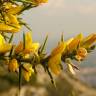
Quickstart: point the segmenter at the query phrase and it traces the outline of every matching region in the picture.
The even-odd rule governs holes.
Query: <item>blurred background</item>
[[[27,23],[28,23],[32,30],[32,36],[34,41],[39,41],[41,44],[48,33],[49,37],[47,45],[47,52],[49,53],[56,45],[60,39],[62,32],[64,33],[64,39],[66,40],[72,37],[73,37],[81,32],[86,36],[89,34],[94,33],[96,33],[96,0],[49,0],[49,2],[38,7],[25,12],[24,14],[23,12],[23,17]],[[37,80],[35,76],[34,77],[31,81],[30,84],[31,84],[36,87],[32,87],[31,85],[29,95],[21,95],[24,96],[68,96],[96,96],[96,95],[93,90],[96,90],[89,87],[96,88],[96,49],[94,53],[93,51],[90,55],[87,56],[86,60],[81,63],[80,66],[80,70],[81,71],[77,72],[77,76],[76,78],[74,77],[70,78],[70,76],[66,76],[66,75],[67,74],[63,73],[58,77],[56,78],[57,82],[57,89],[53,88],[54,87],[50,85],[50,80],[47,82],[46,76],[48,76],[43,72],[42,72],[39,74]],[[2,89],[1,87],[1,90],[7,90],[11,84],[15,85],[18,84],[18,81],[16,76],[13,76],[13,74],[10,74],[10,76],[6,77],[3,76],[4,79],[1,79],[1,83],[0,86],[6,86]],[[22,38],[22,33],[23,31],[26,32],[26,29],[23,28],[21,33],[16,34],[16,36],[14,42],[17,43],[20,38],[21,36]],[[36,91],[42,90],[39,93],[41,92],[43,94],[44,91],[46,95],[38,95],[34,94],[39,92]],[[79,82],[78,83],[75,88],[71,87],[75,85],[75,82]],[[79,95],[80,91],[81,93],[83,92],[84,93],[83,95]],[[6,78],[10,81],[6,82]],[[78,78],[82,81],[78,81],[77,79]],[[48,84],[45,84],[45,79],[47,83]],[[87,94],[90,89],[89,95]],[[13,78],[15,78],[15,81],[13,81]],[[28,88],[24,88],[27,90],[28,92]],[[2,96],[8,96],[3,94]],[[42,89],[37,89],[40,87]],[[12,90],[14,93],[14,88]],[[34,93],[30,93],[31,91]],[[25,90],[23,89],[22,89],[23,91]],[[20,37],[17,36],[19,35]],[[76,90],[78,89],[79,91]],[[12,95],[7,95],[10,96]],[[41,75],[42,73],[42,77]],[[84,82],[84,86],[83,84]]]

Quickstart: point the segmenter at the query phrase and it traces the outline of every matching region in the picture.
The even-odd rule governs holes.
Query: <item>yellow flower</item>
[[[16,59],[13,59],[9,61],[8,67],[9,71],[10,71],[14,72],[18,69],[19,65]]]
[[[15,15],[10,14],[6,14],[7,21],[6,19],[7,22],[6,23],[8,22],[8,24],[14,24],[14,26],[17,25],[19,25],[19,21],[17,20],[17,16]]]
[[[30,55],[28,54],[26,54],[22,57],[25,59],[29,59],[30,57]]]
[[[77,56],[75,56],[78,61],[83,60],[87,55],[87,50],[85,48],[81,47],[77,50],[76,55]]]
[[[58,54],[54,56],[49,59],[48,65],[52,72],[56,75],[58,75],[59,74],[61,70],[60,66],[61,60],[61,54]]]
[[[90,35],[83,39],[81,43],[81,46],[85,48],[90,48],[92,44],[94,44],[96,41],[96,34],[94,33]]]
[[[0,53],[4,53],[8,51],[10,51],[11,47],[12,47],[11,44],[6,43],[4,38],[0,33]]]
[[[78,35],[74,38],[69,41],[71,42],[67,42],[70,44],[67,44],[67,50],[69,53],[75,50],[76,50],[80,43],[83,38],[83,36],[84,35],[80,34]]]
[[[34,70],[32,68],[31,64],[27,63],[26,63],[22,66],[25,68],[21,71],[23,71],[23,75],[25,80],[28,81],[29,81],[32,74],[33,72],[34,74]]]
[[[68,50],[68,45],[71,43],[74,38],[72,38],[66,41],[66,47],[64,53],[63,51],[63,55],[68,54],[69,48]]]
[[[63,52],[64,52],[66,45],[64,42],[63,42],[59,43],[59,44],[51,53],[50,60],[49,58],[48,65],[49,67],[54,74],[57,75],[60,73],[61,69],[60,65],[61,61],[61,57]]]
[[[2,23],[0,23],[0,31],[5,32],[13,32],[11,33],[18,32],[20,30],[20,26],[19,25],[15,27],[16,26],[12,26]]]
[[[15,50],[15,54],[16,52],[17,54],[23,51],[23,42],[19,41],[21,42],[17,45],[19,46],[16,46]]]
[[[72,42],[74,38],[70,38],[70,39],[66,41],[67,46],[68,45]]]
[[[39,47],[39,43],[33,43],[31,33],[29,32],[28,31],[25,35],[25,49],[23,51],[23,46],[24,48],[23,44],[24,46],[23,42],[20,42],[18,46],[16,47],[15,51],[16,53],[23,52],[25,54],[29,54],[27,53],[33,52],[33,53],[37,52]]]
[[[20,29],[21,28],[21,25],[19,24],[19,21],[17,20],[17,17],[15,15],[12,15],[12,14],[7,14],[5,15],[5,22],[4,21],[0,23],[0,31],[2,31],[2,32],[18,32]],[[5,23],[5,22],[7,22]]]
[[[61,55],[64,51],[66,46],[65,42],[60,42],[56,48],[51,52],[51,56],[54,56],[60,53]]]
[[[8,3],[4,3],[6,13],[10,14],[14,14],[15,15],[19,13],[20,13],[20,10],[21,12],[24,7],[22,5],[18,5],[7,2]]]

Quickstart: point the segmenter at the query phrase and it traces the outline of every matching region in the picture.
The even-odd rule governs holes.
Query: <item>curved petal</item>
[[[4,53],[10,50],[11,50],[12,45],[5,42],[5,41],[4,37],[0,34],[0,53]]]
[[[60,44],[51,52],[51,56],[54,56],[61,53],[61,55],[64,51],[66,47],[66,46],[65,42],[60,42]]]
[[[61,54],[57,54],[59,55],[56,55],[50,58],[48,64],[49,67],[54,74],[57,75],[60,73],[61,69],[60,65],[61,61]]]
[[[96,42],[96,34],[94,34],[96,33],[92,34],[83,39],[81,44],[82,44],[83,47],[87,48],[91,47],[92,44]]]

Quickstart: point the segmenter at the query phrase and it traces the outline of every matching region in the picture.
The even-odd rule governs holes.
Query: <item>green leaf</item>
[[[22,18],[19,18],[19,21],[21,25],[25,26],[28,30],[32,32],[32,30],[28,25],[28,24],[23,21]]]
[[[20,65],[19,70],[19,93],[20,93],[22,82],[22,70]]]
[[[52,75],[50,71],[49,70],[48,66],[46,66],[46,70],[47,70],[49,77],[50,75],[51,82],[54,86],[56,89],[56,84],[55,83]]]
[[[32,6],[31,2],[27,2],[25,3],[29,3],[31,4],[27,4],[23,3],[25,4],[23,8],[18,14],[20,14],[26,10],[33,8],[32,7]]]
[[[62,31],[61,38],[61,42],[65,41],[64,40],[64,35]]]
[[[11,43],[13,39],[14,34],[12,32],[12,34],[9,40],[9,43]]]
[[[23,51],[25,48],[25,33],[23,31]]]
[[[8,38],[9,39],[11,38],[7,37],[9,36],[4,33],[2,33],[2,34],[6,42]]]
[[[41,48],[40,52],[41,54],[44,50],[45,49],[48,38],[48,35],[47,35]]]
[[[13,45],[10,51],[9,56],[10,57],[12,57],[13,52],[14,48]]]

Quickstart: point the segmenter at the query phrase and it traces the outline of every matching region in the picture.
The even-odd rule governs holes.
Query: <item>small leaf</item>
[[[13,45],[10,51],[9,56],[10,57],[11,57],[13,53],[14,48]]]
[[[48,38],[48,35],[47,35],[41,48],[40,52],[41,54],[44,50],[45,49]]]
[[[24,50],[26,45],[25,44],[25,33],[23,31],[23,50]]]
[[[61,38],[61,42],[64,42],[64,35],[62,31]]]
[[[21,83],[22,79],[22,74],[21,65],[19,68],[19,93],[20,93],[22,82]]]
[[[20,14],[24,11],[29,9],[33,7],[32,6],[31,2],[25,2],[30,4],[26,4],[18,14]],[[25,0],[23,0],[23,1],[24,1]]]
[[[56,88],[56,85],[52,76],[51,72],[49,70],[48,66],[46,66],[46,70],[47,70],[49,77],[50,75],[51,82]]]
[[[12,34],[9,40],[9,43],[11,43],[13,39],[14,34],[12,32]]]
[[[77,69],[75,70],[80,70],[76,65],[72,64],[71,64],[73,68]]]

